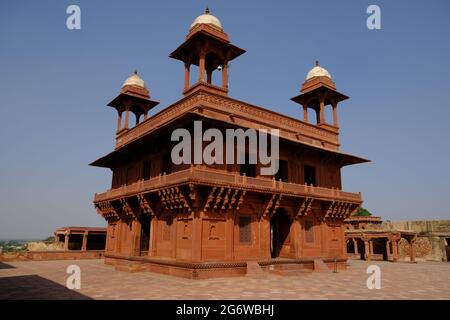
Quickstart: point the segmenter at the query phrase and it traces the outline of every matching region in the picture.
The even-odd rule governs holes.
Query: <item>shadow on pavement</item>
[[[0,269],[12,269],[17,268],[13,266],[5,263],[4,262],[0,262]]]
[[[55,282],[36,275],[26,275],[24,276],[0,277],[0,300],[34,300],[38,299],[49,300],[90,300],[91,298],[80,293],[75,290],[71,290]]]

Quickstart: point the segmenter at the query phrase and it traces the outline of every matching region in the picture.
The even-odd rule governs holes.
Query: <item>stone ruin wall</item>
[[[418,236],[414,246],[417,260],[438,261],[448,261],[447,252],[447,248],[450,244],[446,239],[450,238],[450,220],[432,220],[430,221],[403,221],[385,222],[390,228],[400,230],[411,230],[417,232]],[[401,239],[399,243],[399,255],[401,260],[409,260],[410,247],[408,243],[405,239]]]

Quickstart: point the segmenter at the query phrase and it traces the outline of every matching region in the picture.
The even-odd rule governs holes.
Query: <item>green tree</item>
[[[366,209],[362,207],[359,207],[357,210],[356,214],[354,215],[359,216],[371,216],[372,214],[371,212]]]

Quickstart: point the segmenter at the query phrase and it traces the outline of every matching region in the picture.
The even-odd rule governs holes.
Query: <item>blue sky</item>
[[[386,219],[450,219],[450,193],[450,105],[450,19],[450,2],[444,1],[240,1],[234,0],[180,1],[20,1],[1,0],[0,5],[0,238],[39,238],[49,236],[57,226],[72,225],[102,226],[105,222],[97,216],[92,204],[93,194],[109,188],[111,176],[109,170],[87,166],[91,161],[113,149],[117,114],[105,106],[119,92],[121,84],[136,68],[148,85],[153,99],[162,102],[154,111],[158,111],[180,98],[183,84],[183,68],[181,62],[168,58],[168,54],[182,42],[192,21],[208,6],[221,21],[232,42],[248,51],[230,64],[230,96],[295,117],[303,116],[299,106],[288,99],[297,94],[306,74],[317,59],[331,73],[340,91],[351,97],[339,106],[342,151],[372,159],[371,163],[347,167],[343,171],[343,190],[363,193],[365,207]],[[69,31],[66,27],[66,7],[75,3],[81,7],[82,30]],[[381,7],[382,29],[375,31],[366,28],[366,9],[372,3]]]

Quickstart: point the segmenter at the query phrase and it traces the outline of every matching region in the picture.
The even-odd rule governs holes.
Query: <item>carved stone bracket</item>
[[[238,189],[222,187],[213,187],[210,192],[207,198],[206,202],[204,206],[203,211],[225,211],[230,209],[234,209],[238,210],[243,201],[246,191]]]
[[[152,216],[156,215],[155,214],[154,211],[151,206],[148,198],[149,197],[144,194],[138,194],[137,197],[138,201],[139,199],[139,204],[142,211],[142,213]]]
[[[282,194],[278,194],[274,193],[270,199],[265,207],[265,208],[261,215],[262,217],[266,217],[271,218],[278,208],[279,208],[281,199],[282,199]]]
[[[115,209],[110,202],[111,201],[103,201],[94,204],[97,211],[101,216],[107,220],[118,219],[119,217]]]
[[[324,220],[343,220],[349,217],[350,215],[358,205],[350,202],[340,201],[332,201],[328,206],[328,207],[324,216]]]
[[[172,211],[176,211],[182,213],[191,213],[192,209],[188,202],[179,188],[180,187],[172,187],[168,188],[157,191],[161,201],[161,202],[166,210]]]
[[[128,200],[125,198],[120,198],[119,200],[121,207],[122,211],[122,215],[124,219],[130,218],[134,216],[136,216],[132,209],[130,204]]]
[[[314,200],[313,198],[309,197],[307,197],[302,200],[299,206],[296,217],[300,218],[309,214],[312,212],[312,204]]]

